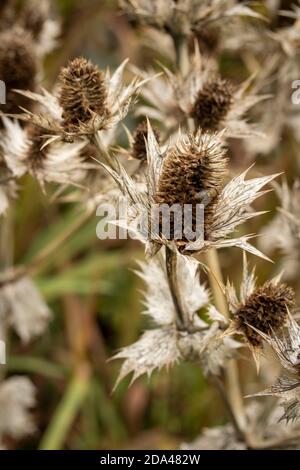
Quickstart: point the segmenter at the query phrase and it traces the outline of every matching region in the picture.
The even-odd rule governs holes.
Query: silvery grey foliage
[[[275,185],[276,192],[280,205],[275,216],[269,224],[262,229],[260,241],[260,246],[266,253],[271,254],[275,249],[279,249],[282,255],[282,259],[280,262],[280,267],[283,272],[283,277],[287,279],[293,279],[298,275],[300,264],[300,208],[299,197],[300,193],[299,182],[297,179],[290,189],[286,181],[283,181],[281,186]]]
[[[31,279],[26,276],[14,282],[6,284],[0,288],[0,324],[13,327],[24,343],[42,334],[46,328],[50,318],[51,314],[49,309],[35,285]]]
[[[168,283],[167,274],[164,267],[164,258],[160,253],[147,263],[141,263],[139,275],[145,281],[147,288],[144,299],[145,314],[151,317],[155,324],[156,328],[146,331],[136,343],[124,348],[114,356],[114,359],[125,359],[117,383],[133,371],[132,382],[144,373],[150,376],[155,369],[167,368],[180,360],[186,359],[201,363],[206,374],[219,374],[226,360],[234,356],[235,350],[241,345],[236,341],[227,337],[222,337],[218,322],[214,322],[210,325],[201,319],[197,313],[201,308],[208,306],[209,298],[209,291],[200,283],[198,270],[199,266],[196,261],[179,255],[177,267],[181,298],[189,320],[189,331],[180,331],[176,326],[176,311]]]
[[[141,90],[141,95],[147,103],[137,106],[136,114],[146,116],[150,119],[157,120],[167,128],[168,132],[176,133],[179,125],[185,126],[186,118],[191,115],[198,95],[210,84],[221,78],[218,69],[217,61],[200,53],[199,46],[195,42],[195,51],[189,62],[186,73],[177,70],[174,72],[163,66],[163,74],[147,82]],[[218,125],[219,130],[225,130],[225,136],[233,138],[244,138],[253,135],[260,135],[259,126],[249,123],[247,117],[254,106],[271,97],[268,95],[258,94],[249,91],[254,80],[251,76],[243,84],[232,87],[232,94],[230,106],[227,113],[223,116]],[[145,79],[150,76],[155,76],[151,69],[147,72],[137,70],[138,74]]]
[[[296,321],[290,315],[287,327],[283,330],[281,335],[277,335],[269,336],[259,332],[263,338],[274,350],[278,357],[283,369],[283,373],[276,381],[276,382],[265,390],[255,395],[258,396],[266,396],[270,395],[280,398],[280,404],[284,407],[284,412],[279,420],[293,421],[300,418],[300,328]]]
[[[212,22],[221,22],[233,17],[243,16],[247,16],[255,18],[262,18],[258,13],[245,4],[241,4],[233,0],[178,0],[153,0],[151,3],[146,0],[120,0],[120,6],[128,15],[144,24],[155,27],[159,29],[169,31],[173,34],[190,34],[199,30]]]
[[[34,387],[31,381],[25,377],[17,376],[13,376],[0,383],[0,445],[3,446],[2,442],[3,438],[8,436],[12,438],[19,439],[35,431],[35,427],[31,414],[31,410],[36,404]]]
[[[249,436],[253,436],[254,442],[246,442],[242,439],[238,437],[233,425],[229,424],[212,428],[205,428],[200,436],[190,443],[183,443],[180,449],[187,450],[247,450],[249,447],[257,445],[258,449],[262,442],[266,442],[266,447],[272,449],[299,449],[299,427],[293,423],[286,424],[278,420],[280,413],[280,408],[277,404],[266,412],[266,408],[262,403],[256,402],[252,402],[246,409],[247,428]]]

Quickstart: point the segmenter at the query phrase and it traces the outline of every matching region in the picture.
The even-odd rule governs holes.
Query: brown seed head
[[[75,132],[81,123],[85,124],[89,122],[95,113],[99,115],[103,115],[108,113],[106,106],[106,100],[107,94],[103,72],[89,61],[83,58],[76,58],[70,62],[68,66],[62,70],[60,75],[61,87],[59,100],[60,104],[63,109],[63,115],[64,125],[67,131],[71,132]]]
[[[206,83],[199,92],[195,102],[192,114],[197,123],[202,129],[209,130],[215,130],[219,129],[220,125],[227,114],[233,102],[233,86],[229,81],[219,78]]]
[[[158,190],[155,196],[155,204],[167,204],[170,206],[174,204],[191,204],[193,208],[198,204],[205,204],[204,224],[209,226],[209,220],[217,197],[222,187],[227,172],[228,158],[221,137],[217,134],[201,133],[200,131],[195,134],[189,134],[182,145],[176,147],[170,150],[165,158],[159,181]]]
[[[47,151],[46,148],[42,149],[42,148],[45,143],[45,139],[43,136],[44,132],[41,128],[33,124],[29,124],[27,127],[27,135],[31,142],[30,148],[28,152],[27,159],[29,163],[31,168],[33,171],[41,167],[47,155]]]
[[[147,139],[148,133],[148,128],[147,121],[142,121],[137,127],[134,132],[133,137],[132,155],[133,157],[142,161],[145,161],[147,158],[145,139]],[[153,131],[156,138],[159,143],[159,133],[157,129],[153,128]]]
[[[29,36],[25,34],[22,30],[11,30],[0,34],[0,78],[6,85],[6,104],[1,106],[1,110],[5,113],[20,113],[20,106],[30,110],[32,105],[32,101],[12,91],[18,89],[34,91],[35,86],[35,82],[37,71],[37,64],[33,44]]]
[[[266,334],[270,334],[279,330],[285,323],[288,317],[287,309],[292,310],[295,305],[295,297],[293,289],[283,283],[277,284],[271,282],[267,282],[250,295],[245,304],[240,307],[236,314],[237,329],[245,335],[249,343],[254,347],[258,347],[262,345],[262,337],[250,327],[252,326]]]
[[[39,0],[29,0],[24,6],[20,14],[20,22],[23,28],[28,31],[32,34],[34,38],[38,38],[43,29],[46,19],[47,21],[48,9],[48,5],[46,2]]]

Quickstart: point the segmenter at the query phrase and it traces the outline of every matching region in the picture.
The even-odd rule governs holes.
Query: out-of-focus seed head
[[[48,10],[48,6],[49,8],[48,2],[42,0],[36,1],[38,0],[31,0],[26,2],[20,14],[20,22],[23,28],[28,31],[32,34],[34,38],[38,38],[42,31],[46,20],[47,20]]]
[[[144,161],[147,159],[147,154],[145,140],[147,140],[148,134],[148,126],[147,121],[142,121],[136,128],[133,135],[132,156],[137,159]],[[159,133],[157,129],[153,128],[153,132],[159,144],[160,137],[159,139]]]
[[[205,206],[204,220],[205,232],[207,225],[209,228],[209,220],[217,197],[223,185],[227,171],[228,159],[221,137],[217,134],[202,133],[200,131],[195,134],[189,134],[182,144],[170,150],[165,158],[161,174],[159,180],[158,190],[155,196],[155,202],[158,204],[167,204],[171,206],[175,204],[189,204],[193,207],[202,202]]]
[[[28,161],[33,171],[43,166],[43,161],[47,158],[47,150],[42,148],[45,142],[45,138],[43,136],[43,130],[37,126],[33,124],[29,124],[27,127],[27,135],[31,142],[27,157],[27,161]]]
[[[106,102],[107,92],[105,84],[103,72],[95,65],[83,58],[76,58],[69,63],[67,67],[63,69],[60,75],[61,89],[60,91],[59,102],[63,110],[63,120],[66,131],[73,132],[77,130],[80,124],[84,124],[90,121],[94,114],[101,115],[109,113],[106,107]]]
[[[13,91],[17,89],[34,91],[37,72],[37,62],[33,44],[29,36],[23,31],[18,29],[4,32],[0,34],[0,79],[6,84],[6,104],[1,105],[1,110],[5,113],[20,113],[20,106],[30,110],[33,102]]]
[[[285,324],[288,317],[287,309],[292,310],[295,306],[295,297],[293,289],[289,287],[284,283],[278,284],[272,282],[268,282],[258,288],[249,296],[244,305],[241,306],[236,313],[236,322],[237,330],[244,334],[251,346],[259,348],[262,344],[262,338],[251,326],[268,335],[279,330]]]
[[[229,111],[233,101],[233,86],[228,80],[220,79],[220,78],[211,81],[205,84],[198,94],[192,111],[192,114],[197,123],[202,129],[209,130],[217,130]]]

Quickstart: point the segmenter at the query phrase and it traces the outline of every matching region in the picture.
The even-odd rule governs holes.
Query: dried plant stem
[[[241,428],[236,418],[236,414],[233,412],[233,408],[230,402],[229,401],[229,397],[222,381],[218,376],[213,376],[212,378],[212,382],[216,387],[218,390],[221,397],[226,408],[227,413],[230,419],[235,430],[237,435],[240,439],[245,441],[245,437],[243,432],[241,432]]]
[[[167,245],[166,247],[166,268],[170,290],[175,307],[177,315],[175,321],[176,319],[176,325],[179,330],[186,330],[188,325],[188,324],[182,303],[181,297],[179,292],[177,276],[177,257],[176,253],[171,250]]]
[[[174,43],[176,52],[177,66],[178,70],[180,70],[183,76],[188,72],[189,66],[188,41],[187,43],[186,37],[182,35],[178,35],[173,38]]]
[[[241,430],[245,429],[245,418],[244,407],[238,374],[237,361],[231,360],[225,370],[226,384],[229,402],[236,420]],[[226,300],[220,286],[224,284],[221,271],[218,254],[216,249],[210,249],[206,254],[206,261],[209,268],[214,274],[209,274],[210,283],[214,298],[216,307],[225,317],[227,319],[229,319],[229,313]]]

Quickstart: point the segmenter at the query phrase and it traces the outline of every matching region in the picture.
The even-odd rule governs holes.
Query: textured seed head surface
[[[71,131],[75,131],[82,122],[84,124],[90,121],[94,113],[102,116],[107,113],[106,104],[107,92],[105,84],[103,72],[95,65],[83,58],[76,58],[69,63],[67,67],[62,70],[60,76],[61,87],[59,99],[60,104],[63,109],[63,119],[66,130]]]
[[[295,297],[293,289],[284,284],[276,284],[269,282],[254,291],[245,304],[240,307],[236,314],[236,317],[239,330],[244,334],[249,342],[253,346],[260,346],[262,342],[261,336],[254,330],[250,327],[252,326],[266,334],[270,334],[279,330],[285,323],[288,317],[287,309],[292,310],[295,305]]]

